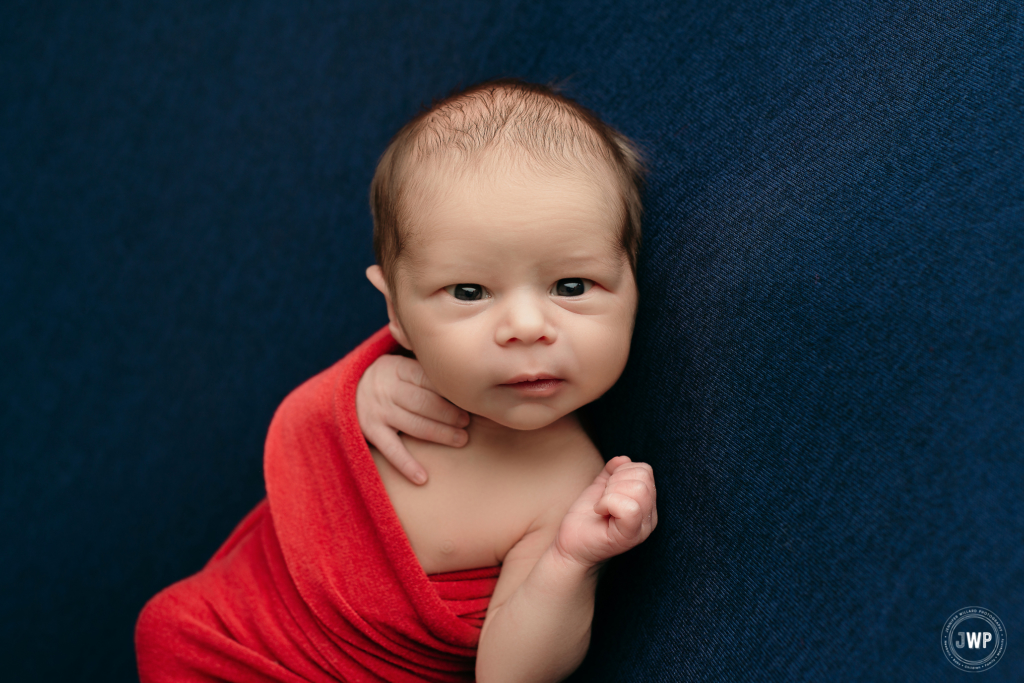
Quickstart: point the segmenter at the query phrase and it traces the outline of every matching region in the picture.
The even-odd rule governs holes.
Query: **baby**
[[[504,79],[483,84],[441,100],[401,129],[380,159],[371,192],[377,261],[366,273],[386,301],[390,323],[339,362],[301,385],[281,403],[270,426],[263,455],[267,496],[242,520],[201,571],[164,589],[146,604],[135,627],[136,651],[142,683],[165,681],[388,681],[559,681],[577,669],[588,650],[598,573],[607,560],[645,541],[657,523],[652,467],[620,455],[605,463],[581,426],[577,410],[606,393],[626,365],[637,302],[635,267],[639,236],[641,167],[631,143],[584,108],[543,86]],[[399,345],[409,357],[388,354]]]
[[[386,300],[391,335],[416,358],[380,357],[360,380],[357,407],[363,432],[383,450],[370,449],[384,485],[423,569],[429,574],[501,564],[480,636],[475,673],[479,681],[558,681],[577,669],[588,649],[598,571],[606,561],[644,541],[658,523],[652,467],[621,455],[605,463],[581,426],[576,410],[603,395],[617,380],[626,364],[637,304],[635,261],[639,238],[640,164],[630,142],[577,104],[544,87],[510,80],[483,83],[439,102],[402,128],[382,157],[371,188],[377,262],[366,274]]]

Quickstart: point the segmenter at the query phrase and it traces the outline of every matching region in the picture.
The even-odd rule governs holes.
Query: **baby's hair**
[[[513,163],[523,160],[561,171],[570,171],[577,167],[605,163],[613,171],[621,194],[623,217],[620,244],[635,278],[641,233],[642,195],[645,171],[642,158],[636,145],[588,109],[559,92],[557,88],[510,78],[489,80],[452,93],[432,103],[399,130],[381,157],[370,187],[370,201],[374,224],[373,246],[392,297],[395,292],[398,262],[406,242],[403,233],[403,202],[412,180],[410,164],[433,158],[466,163],[479,152],[493,150],[502,153]]]

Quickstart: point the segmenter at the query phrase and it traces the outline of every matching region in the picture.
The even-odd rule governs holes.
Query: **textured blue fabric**
[[[177,2],[97,5],[12,1],[0,5],[0,394],[0,639],[4,680],[133,680],[133,621],[147,597],[200,567],[262,493],[261,446],[273,409],[289,390],[345,353],[385,321],[383,305],[362,274],[372,260],[366,189],[387,138],[427,100],[484,77],[512,74],[534,80],[568,79],[568,91],[645,146],[652,167],[640,271],[641,304],[632,358],[622,381],[596,406],[605,456],[625,453],[653,464],[659,485],[660,526],[645,545],[615,561],[600,588],[591,653],[573,681],[955,681],[964,676],[942,657],[939,632],[950,613],[969,604],[988,607],[1006,623],[1008,649],[984,681],[1024,681],[1024,156],[1024,19],[1018,2],[672,2],[634,1],[367,3]]]

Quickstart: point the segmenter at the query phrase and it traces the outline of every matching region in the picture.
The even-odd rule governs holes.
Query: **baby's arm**
[[[412,482],[423,485],[427,480],[427,472],[408,452],[398,435],[399,431],[416,438],[460,448],[468,442],[468,434],[464,428],[469,424],[469,415],[440,396],[426,377],[419,361],[396,355],[383,355],[373,362],[361,378],[357,387],[356,407],[359,424],[366,439],[375,446],[392,465]]]
[[[504,603],[490,609],[481,632],[475,675],[479,683],[492,683],[505,681],[556,682],[568,677],[582,662],[589,646],[599,568],[610,558],[624,552],[646,540],[657,524],[656,497],[652,468],[644,463],[633,463],[627,456],[619,456],[609,461],[591,485],[582,493],[563,518],[552,542],[540,528],[528,534],[506,555],[499,584],[509,571],[511,581],[522,581]]]

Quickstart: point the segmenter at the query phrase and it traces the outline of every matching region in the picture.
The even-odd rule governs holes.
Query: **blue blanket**
[[[208,3],[183,1],[135,4],[4,3],[0,10],[0,377],[0,520],[0,619],[6,680],[133,680],[132,626],[147,597],[199,569],[243,514],[263,497],[260,452],[272,411],[289,389],[346,353],[386,321],[379,297],[362,275],[372,258],[366,188],[389,136],[422,105],[455,86],[500,74],[566,82],[568,92],[645,146],[651,168],[639,277],[641,300],[632,357],[622,380],[596,407],[597,440],[608,457],[624,452],[650,462],[658,474],[660,526],[646,544],[611,564],[599,592],[591,652],[573,681],[960,681],[940,645],[945,620],[967,605],[986,607],[1005,623],[1007,650],[985,681],[1024,680],[1024,462],[1024,16],[1016,2],[936,0],[922,3],[594,0],[396,2]]]

